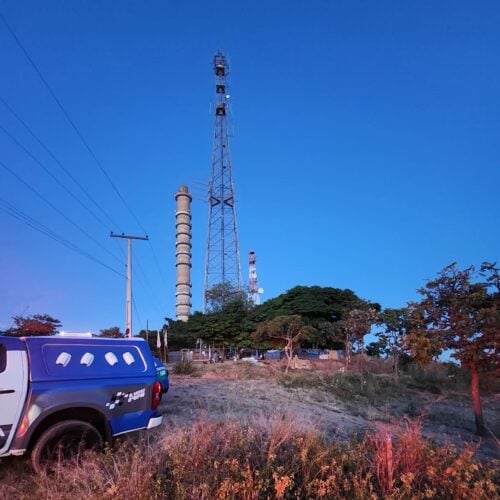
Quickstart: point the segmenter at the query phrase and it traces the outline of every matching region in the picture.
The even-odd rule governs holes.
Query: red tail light
[[[21,424],[18,431],[18,435],[19,437],[23,437],[26,433],[28,429],[29,425],[29,420],[27,416],[28,415],[25,415],[22,420]]]
[[[153,384],[152,397],[152,401],[151,406],[152,410],[156,410],[158,407],[161,401],[162,397],[162,384],[158,381],[157,381]]]

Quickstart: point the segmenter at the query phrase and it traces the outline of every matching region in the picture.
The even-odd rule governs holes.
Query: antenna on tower
[[[215,123],[211,170],[211,176],[208,193],[209,212],[204,291],[204,311],[222,306],[242,294],[242,284],[235,207],[235,200],[232,173],[232,167],[229,143],[227,118],[230,98],[227,85],[227,76],[229,72],[229,68],[226,58],[222,53],[218,52],[214,57],[215,91],[216,96],[214,109]]]
[[[260,305],[260,296],[264,291],[263,289],[258,287],[258,283],[256,265],[256,255],[254,251],[249,251],[249,267],[248,290],[248,297],[251,302],[255,305]]]

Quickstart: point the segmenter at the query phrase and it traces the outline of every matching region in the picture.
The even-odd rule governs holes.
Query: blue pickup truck
[[[163,416],[157,411],[163,394],[168,388],[168,373],[160,382],[158,364],[153,357],[146,342],[142,339],[108,339],[89,336],[70,337],[56,336],[44,337],[24,337],[20,338],[0,337],[0,457],[30,453],[33,466],[37,472],[44,471],[54,458],[70,456],[84,446],[88,448],[98,448],[116,436],[142,429],[151,429],[161,424]]]

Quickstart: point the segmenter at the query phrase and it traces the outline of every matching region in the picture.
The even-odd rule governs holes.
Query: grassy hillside
[[[473,498],[495,498],[500,496],[500,463],[494,437],[487,441],[466,442],[474,427],[467,391],[467,381],[458,374],[450,378],[447,366],[437,365],[425,371],[411,370],[397,380],[382,361],[365,364],[368,369],[363,386],[354,362],[351,373],[341,373],[337,363],[314,362],[305,369],[284,374],[281,363],[227,362],[223,364],[183,366],[180,374],[171,376],[171,390],[162,405],[165,421],[161,428],[123,441],[102,453],[84,453],[71,463],[57,464],[50,475],[34,476],[25,458],[4,460],[0,469],[1,492],[4,498],[96,499],[165,498],[177,499],[324,498]],[[493,382],[485,403],[487,420],[498,425],[498,409],[491,405],[496,401]]]

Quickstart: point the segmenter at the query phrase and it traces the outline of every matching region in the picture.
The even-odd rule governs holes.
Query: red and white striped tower
[[[260,296],[263,292],[263,289],[258,287],[258,283],[256,265],[256,255],[254,251],[249,251],[249,267],[248,290],[248,296],[250,301],[255,305],[260,305]]]

